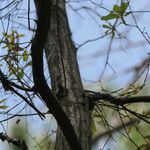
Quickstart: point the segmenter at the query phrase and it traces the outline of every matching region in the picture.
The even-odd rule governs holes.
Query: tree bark
[[[32,62],[32,69],[33,75],[34,85],[33,89],[35,93],[39,94],[47,106],[52,115],[54,116],[62,131],[62,132],[66,139],[68,143],[71,150],[83,150],[83,149],[79,140],[75,132],[75,130],[71,123],[71,122],[67,115],[61,106],[55,94],[52,92],[47,83],[44,75],[43,60],[43,51],[46,40],[47,39],[50,27],[51,10],[53,9],[51,1],[47,0],[34,0],[36,8],[37,16],[37,27],[35,35],[33,39],[32,40],[31,50]]]
[[[80,141],[84,150],[88,150],[91,149],[91,141],[90,118],[90,113],[88,101],[84,96],[84,92],[79,72],[76,53],[76,49],[73,42],[71,38],[71,33],[69,27],[68,21],[65,4],[65,0],[51,0],[52,6],[51,5],[50,22],[50,27],[47,40],[45,46],[46,56],[51,77],[52,90],[56,95],[61,105],[71,121],[71,122]],[[55,149],[58,150],[69,150],[68,144],[61,131],[58,126]]]

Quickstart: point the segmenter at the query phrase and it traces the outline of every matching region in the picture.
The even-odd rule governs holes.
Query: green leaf
[[[8,77],[9,77],[13,75],[14,75],[13,71],[10,71]]]
[[[0,109],[7,109],[8,107],[9,106],[2,105],[1,107],[0,105]]]
[[[91,125],[92,133],[94,134],[96,131],[96,125],[94,119],[91,120]]]
[[[23,61],[27,61],[29,56],[28,57],[28,52],[29,51],[25,50],[22,56],[23,60]]]
[[[3,32],[2,35],[6,37],[6,38],[10,38],[11,35],[8,34]]]
[[[10,51],[11,50],[14,48],[14,44],[9,44],[7,45]]]
[[[108,20],[120,18],[120,17],[122,17],[117,14],[112,12],[110,14],[106,16],[103,16],[102,15],[101,20],[109,21]]]
[[[115,5],[113,7],[113,11],[117,13],[119,15],[123,16],[127,9],[129,4],[129,2],[124,3],[126,2],[122,3],[121,6]]]
[[[4,100],[0,100],[0,103],[2,103],[6,101],[6,99],[2,99]]]
[[[116,5],[113,6],[113,11],[117,13],[118,14],[120,14],[121,10],[120,6]]]
[[[2,49],[8,48],[7,44],[6,46],[3,46]]]
[[[145,136],[145,138],[150,144],[150,135],[146,135],[148,136]]]
[[[12,30],[12,34],[14,34],[18,32],[16,30]]]
[[[105,16],[103,16],[102,15],[101,20],[103,20],[107,21],[112,19],[123,18],[123,16],[126,16],[130,14],[131,13],[125,13],[129,5],[129,2],[125,2],[123,3],[119,6],[120,5],[114,5],[113,8],[113,12],[109,12],[111,13]]]
[[[125,13],[129,5],[129,2],[126,2],[122,3],[120,7],[121,9],[121,11]]]
[[[110,30],[106,30],[105,32],[106,36],[108,34]]]
[[[111,27],[105,24],[103,24],[103,28],[110,29],[111,29]]]
[[[130,132],[131,134],[131,131],[133,128],[132,124],[131,127],[130,125],[127,129],[129,134]]]
[[[18,35],[19,39],[20,37],[24,37],[26,35],[24,34],[20,34]]]
[[[32,66],[32,61],[29,61],[25,66],[25,67]]]
[[[1,104],[0,109],[5,109],[9,107],[5,105],[4,105],[2,105]],[[6,100],[7,99],[2,99],[1,101],[0,99],[0,103],[4,103]]]
[[[15,40],[15,36],[13,35],[11,35],[9,39],[11,44],[14,44]]]
[[[149,150],[150,148],[150,144],[144,144],[140,146],[137,150]]]
[[[21,79],[24,77],[24,71],[22,70],[20,70],[18,74],[18,78]]]

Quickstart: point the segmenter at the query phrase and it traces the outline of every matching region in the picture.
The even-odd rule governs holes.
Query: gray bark
[[[84,96],[84,92],[81,80],[78,66],[76,53],[76,49],[71,38],[71,35],[68,22],[65,5],[65,0],[60,0],[56,1],[52,0],[51,3],[53,4],[51,8],[50,19],[50,27],[47,40],[45,46],[45,50],[51,77],[52,90],[56,95],[61,105],[71,121],[71,122],[80,141],[84,150],[90,150],[91,141],[90,120],[90,114],[88,100]],[[61,131],[58,127],[55,149],[58,150],[70,150],[66,140]]]
[[[47,0],[34,0],[35,3],[37,15],[37,27],[35,35],[33,39],[32,40],[31,50],[32,62],[32,70],[33,74],[34,86],[33,88],[35,93],[39,94],[47,106],[47,107],[51,113],[55,118],[61,129],[61,130],[67,141],[71,150],[83,150],[83,149],[75,132],[75,130],[71,123],[71,122],[67,115],[60,104],[57,97],[56,96],[51,90],[48,85],[44,75],[43,60],[43,51],[48,35],[50,27],[51,13],[53,10],[54,12],[53,7],[51,1]]]

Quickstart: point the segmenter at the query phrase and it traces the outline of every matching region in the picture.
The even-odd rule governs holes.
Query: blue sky
[[[117,74],[121,74],[121,72],[132,66],[136,65],[141,62],[141,60],[147,56],[149,51],[148,45],[142,36],[137,29],[132,28],[130,29],[129,28],[122,25],[122,26],[119,27],[118,31],[123,33],[129,39],[121,39],[115,40],[113,46],[112,44],[112,49],[117,49],[121,51],[120,52],[114,53],[112,52],[110,56],[110,63],[115,70],[116,74],[108,67],[107,67],[104,79],[110,82],[109,78],[113,76],[115,78],[117,77]],[[78,55],[80,67],[81,74],[83,78],[83,79],[88,80],[95,81],[99,81],[99,78],[106,59],[106,55],[101,55],[101,53],[107,53],[108,48],[109,44],[109,38],[103,38],[103,39],[87,44],[79,49],[78,51]],[[87,40],[99,37],[104,34],[105,30],[101,28],[102,24],[105,24],[105,22],[101,21],[100,17],[93,15],[94,17],[90,17],[88,12],[83,9],[84,10],[79,11],[80,15],[76,14],[73,10],[67,11],[69,12],[71,28],[73,33],[73,37],[77,44],[80,44]],[[132,0],[130,4],[131,4],[132,10],[149,10],[149,8],[147,4],[150,2],[147,0],[143,2],[139,0]],[[149,28],[149,21],[148,19],[149,13],[141,13],[143,14],[138,14],[140,15],[140,19],[138,21],[139,25],[141,29],[145,28],[145,31],[149,33],[150,29]],[[127,80],[129,81],[130,80],[132,75],[130,74],[127,76],[123,76],[123,80],[122,77],[114,80],[114,82],[124,82],[124,84],[128,83]],[[109,9],[112,10],[112,3],[116,4],[116,1],[112,0],[108,2],[107,0],[103,1],[103,3],[104,6]],[[145,44],[141,46],[131,48],[127,48],[129,44],[141,42],[142,40]],[[100,15],[105,15],[108,13],[102,9],[96,8],[98,11]],[[127,17],[127,22],[129,19],[129,23],[134,24],[133,19],[131,16]],[[77,8],[80,8],[82,4],[77,4],[73,7]],[[95,52],[98,55],[94,58],[93,56]],[[94,6],[91,6],[92,9],[95,9]],[[86,3],[82,3],[83,6]],[[121,50],[122,46],[124,50]],[[128,34],[128,30],[131,30],[129,32]],[[96,20],[97,21],[95,24],[95,21]],[[95,20],[94,19],[93,19],[95,16]]]

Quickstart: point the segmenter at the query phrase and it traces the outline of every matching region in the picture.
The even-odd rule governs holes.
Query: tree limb
[[[33,104],[29,101],[28,100],[28,99],[21,94],[11,86],[11,83],[2,72],[0,69],[0,80],[5,91],[11,91],[22,99],[32,108],[36,111],[41,118],[41,119],[45,118],[45,115],[41,113],[43,112],[41,112],[34,106],[34,104]]]
[[[109,135],[110,135],[118,131],[123,129],[125,127],[131,126],[135,124],[139,121],[138,119],[134,119],[125,123],[123,124],[125,125],[121,124],[116,126],[117,127],[112,127],[112,129],[105,132],[99,134],[93,138],[92,143],[93,145],[99,140],[103,137]]]
[[[108,94],[97,92],[86,91],[85,93],[86,95],[89,99],[91,103],[95,103],[102,100],[108,102],[109,102],[118,106],[120,106],[118,105],[122,106],[126,104],[137,103],[150,103],[150,96],[144,96],[128,97],[117,97],[113,96],[110,94]]]
[[[51,5],[52,5],[50,0],[34,0],[35,3],[38,20],[37,23],[37,27],[36,31],[35,36],[32,41],[31,51],[32,61],[33,76],[34,84],[35,89],[37,93],[39,93],[43,100],[46,104],[49,109],[49,111],[53,114],[59,125],[66,139],[67,140],[71,150],[82,150],[81,144],[78,139],[74,129],[68,117],[60,105],[56,97],[52,92],[49,87],[45,79],[43,67],[43,51],[46,39],[48,39],[47,38],[50,25],[49,19],[50,21],[50,15]]]
[[[9,143],[13,143],[12,144],[18,147],[22,150],[28,150],[28,148],[25,142],[26,141],[14,139],[9,137],[8,135],[3,133],[2,131],[0,134],[0,138],[2,141],[3,143],[5,140]]]

